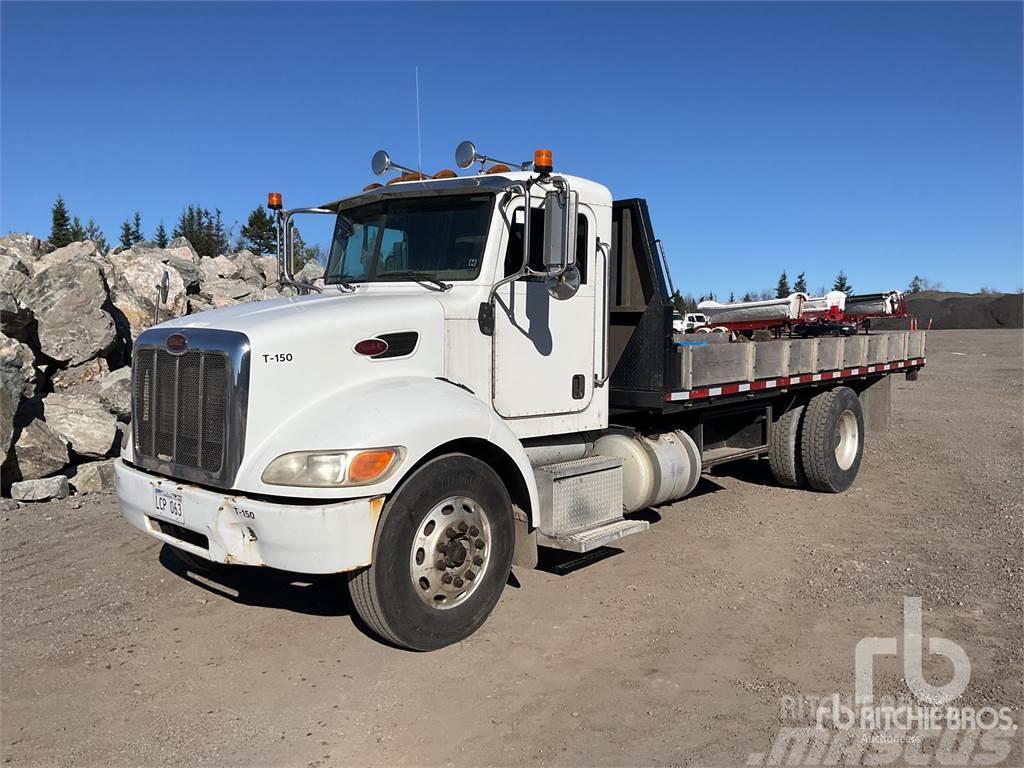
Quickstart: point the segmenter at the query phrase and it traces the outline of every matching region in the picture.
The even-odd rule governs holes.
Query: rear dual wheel
[[[860,401],[855,392],[847,387],[838,387],[816,394],[806,405],[795,405],[772,424],[769,440],[769,463],[774,476],[780,484],[789,487],[811,488],[818,491],[837,493],[850,487],[858,473],[864,450],[864,421]]]
[[[375,633],[396,645],[420,651],[434,650],[466,638],[482,625],[500,598],[511,568],[514,534],[511,502],[502,480],[488,464],[464,454],[451,454],[431,460],[413,472],[387,502],[378,523],[371,565],[349,576],[349,591],[358,614]]]

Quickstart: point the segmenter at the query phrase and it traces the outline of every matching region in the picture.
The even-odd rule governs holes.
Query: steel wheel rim
[[[435,610],[447,610],[463,603],[474,593],[487,575],[490,562],[491,528],[486,510],[474,499],[462,496],[448,497],[435,505],[419,524],[410,555],[410,573],[413,590],[426,605]]]
[[[835,452],[836,462],[841,470],[848,470],[852,465],[859,449],[859,431],[856,417],[851,410],[844,410],[840,416],[837,424]]]

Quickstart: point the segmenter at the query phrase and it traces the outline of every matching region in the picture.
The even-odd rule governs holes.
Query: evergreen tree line
[[[211,257],[231,252],[232,247],[230,230],[224,226],[221,209],[216,208],[212,211],[199,205],[190,204],[183,209],[169,236],[162,220],[158,223],[149,242],[165,249],[172,238],[186,237],[200,256]],[[56,249],[77,241],[92,240],[102,253],[110,249],[103,232],[92,217],[84,227],[79,217],[70,213],[62,196],[58,195],[51,209],[51,227],[49,241]],[[238,250],[247,249],[259,255],[275,255],[277,238],[275,217],[265,208],[260,205],[249,214],[246,224],[240,228],[236,245]],[[137,211],[121,224],[118,244],[125,248],[147,241],[144,234],[141,213]],[[318,260],[322,257],[320,245],[307,246],[296,227],[293,231],[293,248],[296,268],[300,269],[308,259]]]

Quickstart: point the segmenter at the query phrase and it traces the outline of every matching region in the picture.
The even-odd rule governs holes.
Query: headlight
[[[279,456],[267,466],[262,475],[262,482],[273,485],[319,487],[355,486],[369,484],[386,478],[402,459],[402,448],[394,447],[354,451],[306,451],[289,453]]]

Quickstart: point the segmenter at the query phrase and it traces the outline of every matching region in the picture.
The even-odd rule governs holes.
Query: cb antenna
[[[415,72],[416,106],[416,113],[418,166],[418,170],[422,175],[422,157],[421,134],[420,111],[420,93],[419,84],[418,65],[415,65]]]

